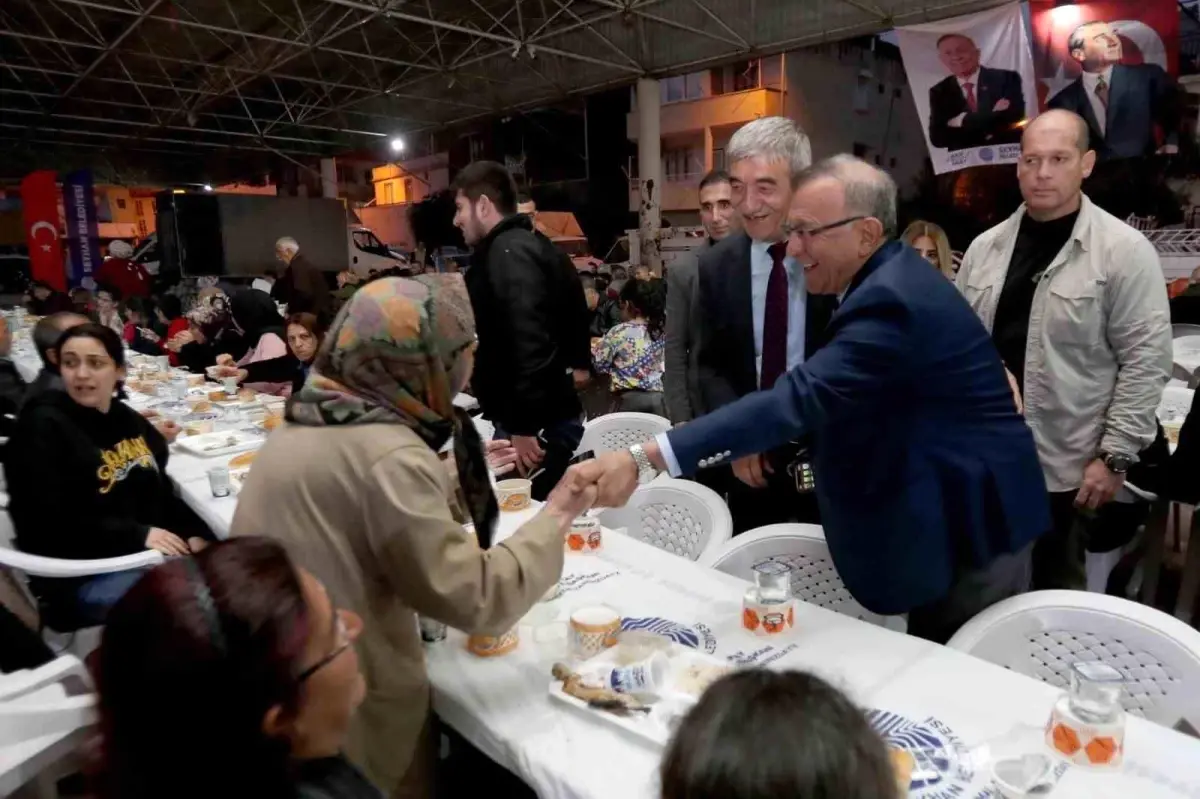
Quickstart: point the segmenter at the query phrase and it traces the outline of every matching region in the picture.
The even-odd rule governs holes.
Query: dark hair
[[[516,196],[516,203],[519,205],[534,202],[532,197],[526,190],[520,190]]]
[[[103,738],[98,778],[103,799],[207,799],[224,795],[276,799],[294,796],[289,742],[266,737],[262,728],[265,713],[276,704],[293,713],[301,690],[297,678],[309,632],[309,619],[298,571],[281,544],[264,538],[245,537],[214,544],[193,557],[172,560],[148,572],[119,601],[107,617],[96,676],[100,697],[100,719]]]
[[[820,796],[841,799],[897,799],[899,791],[884,742],[848,698],[821,678],[802,672],[777,672],[752,668],[729,675],[711,686],[679,725],[665,753],[661,769],[662,799],[815,799]]]
[[[647,327],[652,339],[657,340],[663,335],[665,321],[666,291],[665,283],[662,279],[653,277],[647,280],[629,280],[622,286],[619,297],[622,302],[629,303],[647,322]]]
[[[43,363],[47,366],[53,366],[49,359],[49,352],[56,349],[63,334],[72,320],[77,320],[80,325],[88,322],[87,317],[72,311],[60,311],[42,318],[35,325],[32,335],[36,349]]]
[[[938,38],[934,49],[940,49],[941,44],[948,39],[959,38],[966,40],[978,48],[978,46],[970,36],[963,33],[954,32],[945,34]]]
[[[328,327],[324,319],[315,314],[306,312],[299,312],[288,316],[285,323],[285,330],[292,325],[297,325],[302,327],[308,331],[316,340],[319,347],[323,340]]]
[[[511,175],[503,165],[492,161],[476,161],[463,168],[458,174],[454,182],[455,191],[460,192],[473,203],[483,196],[487,196],[500,214],[507,216],[516,213],[517,191],[515,183]]]
[[[158,307],[168,320],[173,320],[182,316],[182,301],[178,296],[171,294],[165,294],[158,299]]]
[[[124,344],[120,336],[110,328],[104,325],[90,321],[84,324],[68,328],[62,333],[54,348],[59,352],[60,367],[61,369],[61,352],[68,341],[78,338],[89,338],[101,343],[109,357],[114,361],[115,366],[119,369],[125,367],[125,357]],[[118,380],[116,388],[116,395],[118,399],[126,399],[123,381]]]
[[[706,174],[701,180],[698,189],[702,191],[709,186],[724,183],[731,183],[732,179],[729,173],[722,169],[714,169]]]
[[[131,297],[122,304],[122,311],[130,311],[141,316],[145,323],[150,323],[154,316],[155,303],[151,300],[139,297]]]
[[[103,284],[97,287],[96,292],[97,297],[101,293],[105,293],[109,294],[113,301],[119,303],[122,298],[121,292],[116,288],[108,284]]]

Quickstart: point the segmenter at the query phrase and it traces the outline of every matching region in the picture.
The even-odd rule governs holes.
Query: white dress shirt
[[[1111,99],[1112,75],[1113,69],[1111,65],[1100,73],[1083,72],[1082,77],[1084,89],[1101,133],[1106,133],[1106,126],[1107,108],[1096,95],[1096,86],[1102,76],[1108,89],[1110,101]]]
[[[787,370],[804,362],[805,348],[806,288],[803,270],[793,257],[787,256],[784,261],[788,284]],[[756,377],[761,377],[763,337],[767,291],[773,262],[768,250],[772,243],[753,241],[751,247],[751,295]]]
[[[803,268],[789,255],[783,260],[788,279],[787,367],[789,371],[805,361],[806,312],[807,295]],[[756,376],[761,378],[762,348],[767,290],[773,263],[768,250],[772,243],[753,241],[751,248],[751,289],[753,328],[755,347]],[[655,438],[667,467],[668,474],[677,478],[681,472],[678,462],[666,434],[659,434]]]
[[[965,100],[968,98],[966,84],[971,83],[977,106],[978,108],[979,90],[979,84],[980,68],[976,68],[975,71],[966,77],[957,77],[958,84]]]

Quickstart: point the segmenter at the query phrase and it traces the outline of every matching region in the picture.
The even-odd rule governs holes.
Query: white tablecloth
[[[1200,369],[1200,336],[1185,336],[1173,340],[1173,362],[1182,367],[1191,374],[1196,374]]]
[[[564,595],[551,604],[562,622],[577,607],[603,602],[627,618],[656,618],[699,648],[736,662],[812,670],[847,691],[860,705],[898,714],[963,751],[964,760],[1019,754],[1038,747],[1042,728],[1059,691],[1045,684],[949,649],[801,603],[797,610],[797,633],[782,645],[766,645],[740,628],[740,601],[747,583],[608,531],[602,554],[568,556],[563,579]],[[525,780],[545,799],[657,799],[658,750],[548,698],[551,664],[563,658],[562,641],[536,642],[534,626],[523,626],[520,648],[501,659],[480,659],[465,652],[465,635],[452,629],[446,640],[426,648],[435,712],[477,748]],[[1068,768],[1052,796],[1085,799],[1200,799],[1200,742],[1138,718],[1129,718],[1125,767],[1113,774]],[[211,498],[199,459],[174,456],[171,471],[188,500],[224,536],[237,500]],[[977,768],[971,780],[912,794],[921,797],[988,797],[986,768]],[[536,510],[502,516],[501,540]],[[545,635],[547,619],[536,628]]]

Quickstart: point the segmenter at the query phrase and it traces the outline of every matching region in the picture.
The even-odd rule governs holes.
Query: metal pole
[[[661,200],[663,188],[661,151],[660,96],[659,82],[655,79],[643,78],[637,82],[637,98],[639,129],[638,149],[639,167],[638,182],[641,195],[639,210],[639,223],[641,264],[649,267],[654,274],[661,275],[661,254],[660,241],[661,219]]]

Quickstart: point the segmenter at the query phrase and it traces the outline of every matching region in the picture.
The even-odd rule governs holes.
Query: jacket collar
[[[1071,234],[1071,238],[1081,250],[1086,252],[1089,248],[1090,229],[1097,212],[1095,206],[1086,194],[1082,194],[1079,213]],[[994,250],[1003,250],[1014,241],[1019,231],[1021,222],[1026,214],[1028,208],[1023,202],[1016,211],[1003,224],[1000,234],[992,238],[991,245]]]
[[[515,213],[506,217],[496,224],[488,234],[481,239],[475,248],[480,251],[486,251],[495,239],[504,232],[511,229],[521,229],[532,232],[533,228],[532,223],[528,216],[519,213]]]
[[[904,244],[895,240],[889,240],[877,249],[857,272],[839,298],[839,304],[844,303],[847,297],[872,273],[902,250]]]

